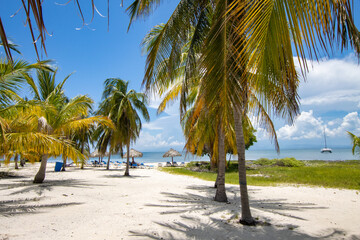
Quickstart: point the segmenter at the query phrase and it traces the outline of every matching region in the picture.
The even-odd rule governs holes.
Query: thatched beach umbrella
[[[172,166],[173,164],[173,157],[180,156],[182,156],[179,152],[171,148],[170,150],[163,155],[163,157],[171,157],[172,159]]]
[[[98,151],[99,150],[96,150],[90,154],[90,157],[99,157],[100,155]]]
[[[132,163],[135,163],[134,160],[135,157],[142,157],[143,155],[144,154],[140,152],[132,148],[131,150],[130,148],[130,152],[129,157],[133,158],[132,159]],[[127,154],[129,153],[125,153],[123,156],[123,158],[127,158]]]

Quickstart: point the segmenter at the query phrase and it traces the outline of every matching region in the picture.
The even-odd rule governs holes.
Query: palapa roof
[[[163,155],[163,157],[171,157],[182,156],[179,152],[171,148],[170,150]]]
[[[109,156],[109,153],[107,152],[104,154],[98,153],[100,152],[96,149],[95,151],[90,154],[90,157],[94,157],[105,156]]]
[[[131,150],[130,148],[130,153],[129,157],[135,157],[133,158],[138,157],[142,157],[143,155],[144,154],[132,148]],[[123,158],[126,158],[127,157],[127,153],[126,152],[123,156]]]

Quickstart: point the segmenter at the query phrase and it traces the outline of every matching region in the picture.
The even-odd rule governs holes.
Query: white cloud
[[[347,134],[345,133],[348,131],[358,135],[360,132],[360,120],[359,116],[357,112],[353,112],[348,114],[342,119],[342,121],[337,120],[337,121],[339,124],[333,128],[332,129],[328,129],[327,127],[326,133],[328,136],[333,137],[341,137]]]
[[[338,138],[342,138],[346,137],[348,131],[352,132],[356,134],[360,133],[360,120],[359,116],[357,112],[353,112],[348,114],[341,119],[337,119],[330,121],[326,124],[320,117],[315,117],[312,110],[308,112],[305,111],[301,113],[295,121],[293,125],[286,125],[280,128],[277,132],[278,138],[284,140],[316,139],[323,137],[323,132],[324,128],[328,137]]]
[[[164,124],[172,118],[172,116],[164,116],[166,117],[161,117],[151,122],[142,124],[142,128],[144,129],[153,130],[163,130],[164,128]]]
[[[316,118],[313,116],[313,112],[312,110],[308,112],[302,112],[296,119],[294,124],[292,125],[286,125],[282,127],[277,131],[277,135],[279,139],[291,140],[308,139],[318,138],[321,137],[322,128],[323,122],[320,118]]]
[[[136,143],[136,145],[140,150],[144,150],[151,151],[162,149],[173,147],[174,148],[178,148],[182,149],[184,147],[185,143],[182,141],[178,140],[174,140],[174,136],[168,137],[164,136],[164,134],[160,133],[155,135],[145,131],[142,131],[139,138]]]
[[[358,110],[360,106],[360,67],[358,64],[357,60],[353,55],[349,55],[347,58],[341,59],[337,59],[323,60],[319,62],[312,62],[308,61],[309,71],[307,75],[307,81],[300,84],[299,90],[299,94],[302,99],[301,103],[303,107],[310,108],[317,112],[321,110],[328,111],[340,110],[349,112]],[[295,61],[298,65],[297,60]]]

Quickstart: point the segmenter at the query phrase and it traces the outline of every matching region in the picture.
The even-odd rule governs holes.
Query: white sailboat
[[[332,153],[332,149],[327,147],[326,139],[325,128],[324,129],[324,133],[325,147],[321,149],[321,153]]]

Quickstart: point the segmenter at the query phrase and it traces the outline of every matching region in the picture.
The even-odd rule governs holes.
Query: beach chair
[[[162,167],[162,163],[158,163],[158,167]]]
[[[146,165],[144,163],[140,163],[140,168],[144,169],[145,167],[146,169]]]
[[[185,162],[181,162],[180,165],[181,167],[185,167]]]
[[[120,161],[116,161],[115,164],[116,167],[120,167],[122,164],[122,162]]]
[[[176,167],[178,166],[177,162],[173,162],[173,165],[171,166]]]
[[[170,162],[167,162],[165,166],[166,167],[171,167],[172,166]]]

